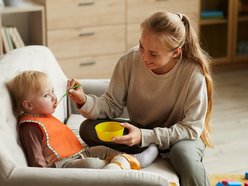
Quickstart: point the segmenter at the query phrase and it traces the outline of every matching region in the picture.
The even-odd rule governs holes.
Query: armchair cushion
[[[7,89],[5,83],[13,77],[18,73],[25,70],[40,70],[48,73],[56,87],[54,88],[57,90],[58,94],[62,95],[67,80],[63,72],[60,68],[54,56],[48,48],[44,47],[35,46],[33,47],[24,47],[9,53],[2,58],[0,64],[0,104],[0,139],[0,161],[1,173],[0,177],[8,177],[11,173],[15,167],[27,167],[27,163],[22,149],[19,140],[18,136],[17,123],[15,115],[13,114],[11,100]],[[59,119],[63,121],[67,116],[66,109],[66,101],[65,99],[58,108],[55,114]]]

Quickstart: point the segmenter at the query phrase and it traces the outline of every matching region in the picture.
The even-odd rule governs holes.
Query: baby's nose
[[[56,95],[52,95],[52,101],[57,101],[57,99]]]

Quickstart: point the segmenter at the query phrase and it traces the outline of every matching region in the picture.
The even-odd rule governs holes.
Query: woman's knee
[[[170,159],[172,164],[176,171],[179,175],[181,181],[180,181],[183,186],[196,186],[194,185],[201,186],[207,186],[210,184],[209,183],[205,169],[203,165],[202,160],[204,149],[205,147],[201,145],[201,143],[194,141],[181,141],[174,145],[173,146],[170,151]]]
[[[178,171],[182,171],[186,174],[191,174],[197,164],[202,164],[202,158],[203,154],[198,152],[199,150],[195,144],[194,143],[196,142],[192,141],[188,141],[184,140],[186,141],[181,141],[175,144],[171,147],[170,154],[170,158],[171,162],[176,169]]]

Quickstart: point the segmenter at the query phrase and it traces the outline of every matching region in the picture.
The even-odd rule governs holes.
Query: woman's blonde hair
[[[208,107],[205,120],[205,126],[203,131],[201,137],[205,144],[210,147],[214,147],[213,146],[210,135],[211,131],[211,127],[210,122],[212,110],[213,102],[213,81],[212,81],[210,65],[211,60],[209,56],[200,46],[198,37],[195,31],[192,27],[189,20],[185,15],[169,13],[169,12],[158,11],[142,22],[141,27],[142,33],[146,33],[153,34],[154,39],[162,45],[166,47],[171,51],[181,47],[181,53],[178,57],[197,63],[201,68],[203,75],[205,76],[207,88],[208,102]]]
[[[24,109],[22,105],[23,101],[30,98],[30,96],[34,96],[39,92],[41,91],[44,85],[47,81],[48,80],[48,76],[44,73],[39,71],[24,71],[16,76],[6,84],[12,98],[14,109],[16,114],[19,115],[23,113]]]

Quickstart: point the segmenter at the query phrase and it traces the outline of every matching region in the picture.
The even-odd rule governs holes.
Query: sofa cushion
[[[17,74],[23,71],[28,70],[38,70],[47,73],[51,80],[54,86],[57,97],[59,98],[65,93],[66,87],[67,79],[59,65],[56,59],[52,53],[47,47],[43,46],[29,46],[21,48],[12,51],[5,55],[1,60],[0,64],[1,84],[7,81],[12,78]],[[64,99],[62,103],[59,104],[54,115],[61,120],[65,120],[67,116],[66,99]]]

